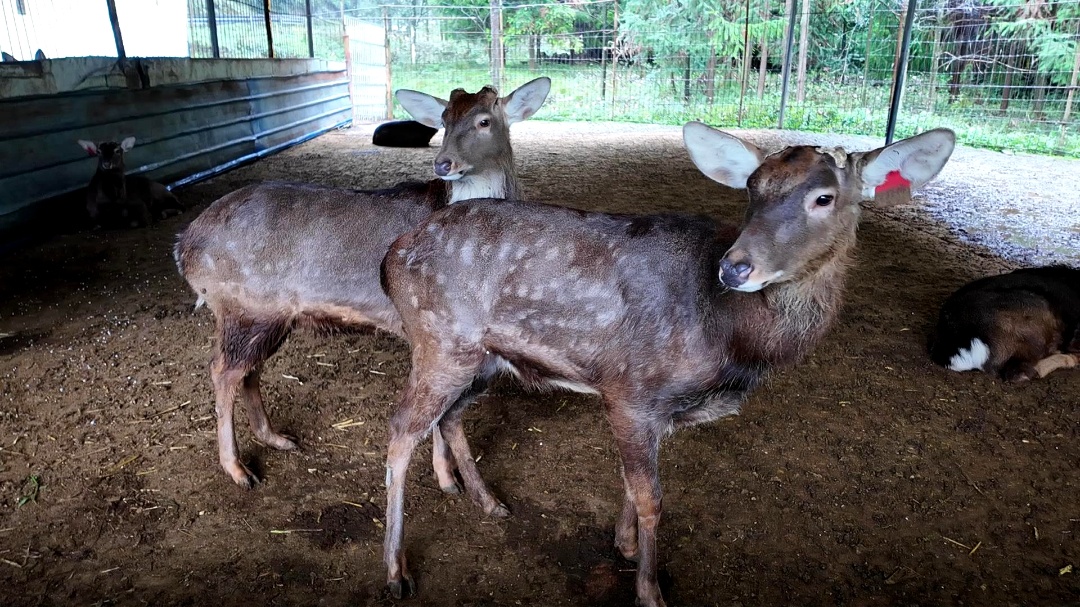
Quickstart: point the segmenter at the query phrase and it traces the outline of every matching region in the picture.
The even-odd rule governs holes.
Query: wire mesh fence
[[[393,86],[445,93],[460,86],[473,90],[490,83],[507,90],[541,74],[553,77],[553,90],[543,114],[548,119],[617,120],[676,124],[693,118],[726,127],[777,127],[807,130],[883,135],[899,67],[906,75],[897,126],[898,137],[938,125],[957,129],[966,143],[996,148],[1080,156],[1080,100],[1076,99],[1080,72],[1080,0],[915,0],[907,62],[899,66],[909,0],[439,0],[401,0],[402,4],[375,4],[368,0],[113,0],[130,55],[184,55],[197,58],[315,57],[339,61],[345,60],[343,21],[348,18],[387,28]],[[117,54],[105,0],[0,0],[0,47],[19,60],[30,60],[39,48],[50,57]],[[155,43],[178,38],[166,48]]]

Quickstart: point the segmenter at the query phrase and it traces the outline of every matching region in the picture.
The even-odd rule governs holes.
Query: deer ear
[[[522,121],[535,114],[544,103],[550,90],[551,80],[547,77],[541,77],[528,82],[501,99],[500,103],[506,111],[510,124]]]
[[[447,105],[447,101],[415,90],[400,89],[395,92],[396,98],[406,111],[417,121],[423,124],[436,129],[443,127],[442,113]]]
[[[130,151],[134,147],[135,143],[135,137],[128,137],[121,141],[120,146],[124,152]]]
[[[93,156],[98,155],[98,149],[95,143],[90,141],[84,140],[77,140],[78,145],[86,151],[88,155]]]
[[[955,133],[948,129],[934,129],[864,154],[855,155],[857,164],[861,166],[862,194],[865,199],[873,199],[876,188],[884,183],[891,172],[898,172],[903,179],[909,182],[912,189],[922,186],[936,176],[947,162],[955,146]]]
[[[761,165],[763,155],[757,147],[734,136],[714,129],[700,122],[688,122],[683,128],[684,142],[692,160],[702,173],[711,179],[732,188],[741,189],[746,187],[748,177]]]

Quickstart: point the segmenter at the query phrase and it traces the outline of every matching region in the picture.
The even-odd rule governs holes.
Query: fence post
[[[491,50],[490,57],[491,65],[492,83],[496,90],[501,90],[501,82],[503,62],[502,29],[502,0],[490,0],[491,42]]]
[[[206,6],[208,23],[208,27],[210,32],[212,56],[214,58],[220,58],[220,51],[215,7],[214,0],[206,0]]]
[[[886,132],[886,146],[892,143],[895,131],[896,122],[899,110],[902,91],[906,76],[906,70],[909,52],[912,26],[917,5],[917,0],[908,0],[907,12],[902,37],[900,52],[895,71],[890,109]]]
[[[313,26],[312,5],[311,0],[306,0],[305,4],[306,6],[306,19],[308,44],[309,57],[314,59],[315,55],[313,33]]]
[[[796,0],[787,0],[788,4],[788,25],[784,40],[782,72],[782,82],[778,124],[778,129],[784,129],[784,117],[788,95],[791,66],[791,59],[793,44],[794,29],[796,5]]]
[[[110,19],[113,31],[114,39],[119,62],[123,63],[126,62],[126,54],[124,46],[116,8],[115,0],[107,0],[107,5]]]
[[[343,18],[342,26],[344,31],[343,44],[350,102],[354,124],[356,121],[356,106],[354,84],[354,69],[350,47],[350,40],[348,27]]]
[[[265,25],[268,47],[268,58],[274,58],[274,52],[272,30],[271,19],[270,4],[271,0],[264,0],[263,2]]]
[[[385,77],[386,115],[387,119],[394,119],[393,106],[392,76],[391,61],[392,57],[391,52],[390,38],[391,24],[387,6],[383,6],[384,40],[385,66]]]

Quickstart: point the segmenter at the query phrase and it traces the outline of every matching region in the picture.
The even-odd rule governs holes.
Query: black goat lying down
[[[377,146],[394,147],[429,147],[429,142],[439,130],[413,120],[396,121],[380,124],[373,133],[372,143]]]
[[[1044,376],[1057,369],[1077,366],[1080,362],[1080,270],[1062,266],[1023,269],[1001,275],[983,278],[967,284],[951,295],[944,303],[930,348],[931,358],[938,364],[956,371],[980,370],[997,375],[1007,381],[1021,381]]]

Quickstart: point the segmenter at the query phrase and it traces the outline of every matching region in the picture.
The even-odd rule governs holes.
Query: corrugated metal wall
[[[35,222],[46,200],[84,188],[96,170],[96,159],[88,157],[76,144],[77,139],[100,141],[136,136],[136,147],[127,156],[128,173],[143,173],[164,183],[192,177],[232,163],[254,158],[351,121],[347,74],[343,69],[277,76],[226,78],[145,88],[63,92],[50,95],[0,99],[0,211],[0,235]]]

